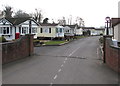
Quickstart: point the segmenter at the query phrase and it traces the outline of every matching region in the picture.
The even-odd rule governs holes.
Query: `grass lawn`
[[[49,45],[55,45],[67,42],[68,41],[63,40],[65,41],[49,41],[44,43],[44,44]]]
[[[86,36],[76,36],[77,39],[85,37]]]

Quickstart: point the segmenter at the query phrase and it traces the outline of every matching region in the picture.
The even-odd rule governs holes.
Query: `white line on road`
[[[80,47],[78,48],[72,52],[69,56],[73,55]]]
[[[55,75],[54,79],[58,78],[57,77],[57,75]]]
[[[64,63],[66,62],[65,60]]]
[[[99,57],[99,48],[97,48],[97,57]]]
[[[60,66],[63,67],[63,64]]]
[[[54,85],[52,84],[54,83],[50,83],[50,86]]]
[[[61,69],[59,69],[58,72],[61,72]]]
[[[66,61],[68,58],[65,58]]]

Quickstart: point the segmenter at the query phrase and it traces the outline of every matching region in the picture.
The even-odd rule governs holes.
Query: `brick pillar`
[[[33,39],[34,35],[30,34],[29,37],[29,46],[30,47],[29,50],[30,48],[29,53],[30,56],[33,55],[34,51]]]
[[[32,34],[26,34],[27,38],[28,38],[29,50],[28,49],[29,53],[29,56],[33,55],[34,51],[33,39],[34,35]]]
[[[106,38],[112,38],[112,36],[105,35],[104,37],[103,35],[103,62],[106,63],[106,56],[105,58],[106,54]]]

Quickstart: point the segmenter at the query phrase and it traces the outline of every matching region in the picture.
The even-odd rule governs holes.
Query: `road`
[[[3,66],[3,84],[51,84],[51,85],[52,86],[52,84],[116,84],[118,83],[118,74],[110,69],[107,65],[103,63],[98,54],[99,54],[99,45],[98,41],[99,37],[89,37],[87,38],[79,39],[68,44],[61,46],[51,46],[35,47],[35,55],[18,61],[7,64]]]

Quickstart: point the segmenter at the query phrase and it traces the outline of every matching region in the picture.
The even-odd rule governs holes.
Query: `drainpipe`
[[[31,34],[31,20],[30,18],[29,25],[29,34]]]
[[[31,20],[30,18],[29,25],[29,36],[28,34],[29,38],[29,56],[31,56]]]

